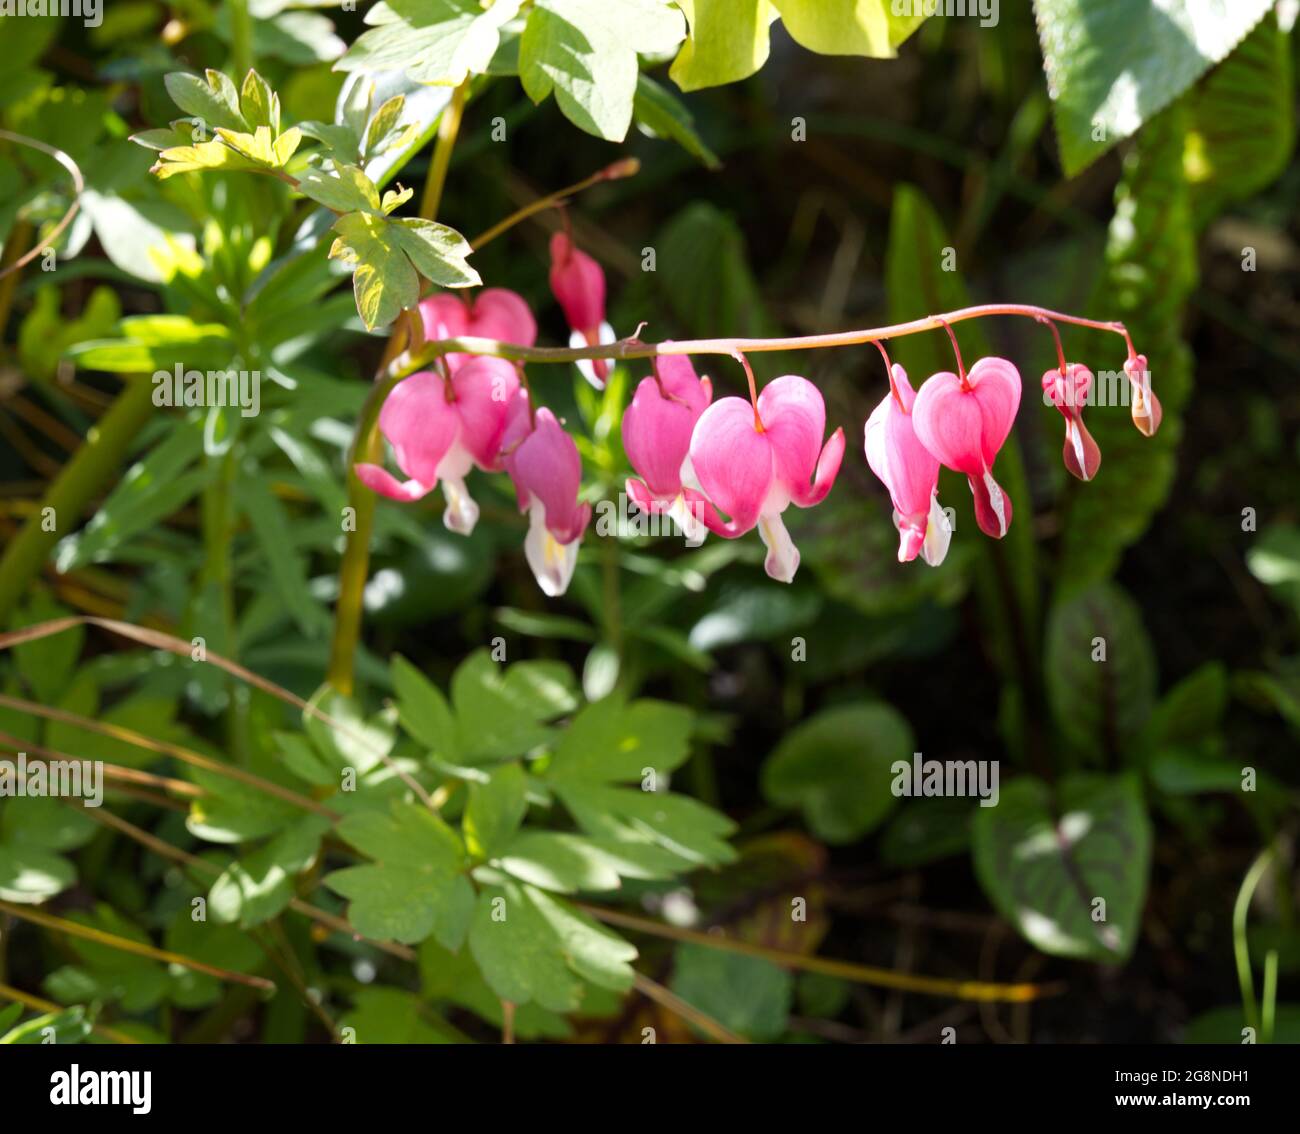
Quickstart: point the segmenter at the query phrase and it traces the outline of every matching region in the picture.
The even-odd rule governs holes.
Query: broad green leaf
[[[876,827],[899,802],[892,790],[894,761],[911,762],[915,740],[906,720],[885,703],[861,703],[828,709],[806,720],[787,733],[762,766],[762,788],[767,799],[778,806],[799,807],[814,834],[830,843],[851,843]]]
[[[594,783],[642,780],[649,772],[661,776],[680,766],[688,757],[692,715],[684,707],[663,702],[640,700],[627,704],[619,697],[609,697],[585,707],[561,734],[546,774],[552,782],[586,781]]]
[[[1228,695],[1227,671],[1222,662],[1214,661],[1207,663],[1186,677],[1171,689],[1154,709],[1143,733],[1143,743],[1153,747],[1183,743],[1194,744],[1214,736],[1220,729]]]
[[[969,849],[971,819],[978,806],[977,801],[964,798],[935,797],[910,800],[904,803],[883,830],[880,842],[881,857],[890,865],[910,869],[944,858],[964,853]]]
[[[280,105],[278,96],[262,76],[251,69],[245,77],[241,88],[240,107],[242,117],[250,127],[267,126],[273,135],[280,134]]]
[[[661,791],[652,792],[565,781],[556,784],[554,790],[582,829],[597,839],[626,845],[627,855],[638,857],[638,848],[647,843],[660,850],[673,854],[691,866],[717,865],[732,861],[736,854],[724,840],[735,830],[735,824],[725,816],[690,798]],[[661,856],[641,860],[649,870],[663,860]]]
[[[463,1042],[462,1037],[439,1017],[415,994],[405,989],[362,985],[351,994],[354,1006],[339,1019],[340,1027],[352,1029],[352,1041],[358,1044],[431,1045]]]
[[[715,171],[722,163],[696,132],[691,114],[685,105],[668,90],[643,73],[638,76],[633,111],[637,123],[655,136],[676,141],[707,168]]]
[[[334,175],[315,169],[307,169],[300,174],[298,188],[306,196],[336,212],[343,213],[358,211],[379,211],[380,199],[377,188],[361,169],[354,165],[337,166]]]
[[[1192,205],[1198,227],[1212,219],[1227,203],[1249,197],[1273,181],[1285,167],[1295,144],[1294,81],[1290,33],[1280,30],[1275,12],[1265,17],[1236,49],[1189,93],[1184,171],[1191,187]]]
[[[478,274],[466,261],[472,250],[463,236],[448,226],[420,218],[391,218],[388,223],[390,232],[396,242],[405,252],[421,275],[439,287],[454,288],[477,286],[482,282]],[[385,212],[392,207],[385,204]]]
[[[324,881],[330,888],[350,899],[349,920],[363,936],[415,943],[434,933],[442,944],[454,951],[462,940],[475,895],[464,873],[464,851],[458,836],[428,809],[412,803],[394,802],[388,811],[366,810],[346,816],[337,827],[339,837],[377,862],[373,865],[349,867],[329,874]]]
[[[711,651],[748,641],[763,641],[785,636],[807,626],[817,618],[823,600],[816,588],[805,585],[794,585],[773,593],[766,583],[756,581],[752,583],[733,583],[717,588],[707,611],[689,631],[689,645],[697,650]]]
[[[670,76],[682,90],[688,91],[735,82],[756,73],[767,60],[770,46],[769,26],[777,17],[776,8],[767,0],[678,0],[689,24],[689,34],[670,70]]]
[[[422,993],[426,999],[451,1002],[470,1010],[498,1031],[503,1023],[502,1001],[487,984],[470,950],[463,949],[457,953],[450,953],[431,938],[419,946],[419,964]],[[516,1006],[514,1017],[515,1033],[518,1038],[570,1038],[574,1031],[563,1017],[532,1003]]]
[[[57,798],[25,798],[21,805],[11,805],[0,812],[0,841],[58,851],[66,851],[78,848],[91,840],[100,826],[83,811],[66,806]]]
[[[414,305],[419,299],[419,277],[399,244],[386,219],[354,211],[339,218],[332,227],[339,234],[332,244],[329,256],[351,267],[354,272],[354,290],[359,314],[367,328],[372,330],[389,325],[404,308]]]
[[[1022,777],[1002,786],[998,807],[977,809],[974,824],[973,855],[979,881],[997,908],[1031,944],[1051,955],[1115,963],[1126,960],[1136,944],[1148,880],[1152,834],[1142,794],[1135,778],[1076,775],[1061,779],[1054,792],[1035,777]]]
[[[460,665],[453,676],[451,686],[452,703],[455,710],[462,758],[472,761],[518,757],[550,739],[552,732],[541,723],[544,716],[553,715],[540,713],[534,698],[508,681],[504,670],[492,661],[490,653],[486,649],[475,652]]]
[[[523,0],[498,0],[485,10],[479,0],[388,0],[371,8],[365,22],[375,26],[361,35],[335,67],[339,70],[385,71],[401,70],[419,83],[455,86],[463,82],[468,74],[484,74],[499,45],[501,28],[517,15]]]
[[[1131,135],[1185,91],[1215,63],[1226,57],[1273,6],[1270,0],[1035,0],[1035,11],[1064,170],[1072,177],[1119,141]]]
[[[160,179],[164,180],[175,175],[188,172],[209,170],[246,171],[258,169],[263,164],[219,140],[213,140],[192,145],[175,147],[161,151],[151,171]]]
[[[497,853],[517,832],[527,810],[527,777],[518,763],[509,763],[494,769],[486,783],[471,783],[468,787],[468,801],[461,824],[469,853],[480,858],[486,858]]]
[[[1104,755],[1127,754],[1146,723],[1155,703],[1156,677],[1154,653],[1136,603],[1115,584],[1095,587],[1068,601],[1055,604],[1049,616],[1045,652],[1045,677],[1049,702],[1061,731],[1077,750],[1099,763]]]
[[[210,131],[219,127],[246,131],[250,125],[241,112],[239,94],[230,77],[210,69],[205,72],[206,80],[185,72],[173,72],[166,75],[164,81],[168,92],[177,106],[188,114],[200,120]]]
[[[581,891],[607,891],[617,889],[620,884],[619,874],[595,845],[585,838],[562,832],[528,830],[520,833],[494,856],[491,862],[517,879],[543,889],[565,893]]]
[[[506,881],[500,886],[486,886],[480,891],[469,936],[469,947],[488,984],[499,997],[517,1005],[534,1002],[554,1012],[570,1012],[580,1007],[584,996],[583,980],[621,992],[630,986],[633,976],[630,964],[637,952],[631,945],[560,902],[532,887]]]
[[[71,863],[60,855],[37,846],[14,843],[0,843],[0,899],[18,903],[34,904],[47,900],[75,883],[76,873]]]
[[[257,926],[282,912],[294,896],[294,879],[316,859],[322,837],[329,828],[329,821],[311,814],[259,849],[228,866],[212,885],[209,895],[209,908],[215,921],[226,924],[237,923],[245,929]]]
[[[396,695],[400,721],[404,729],[416,740],[444,761],[454,763],[460,754],[455,718],[445,698],[439,689],[405,659],[394,655],[390,671]]]
[[[881,58],[894,57],[897,48],[925,19],[925,4],[900,5],[893,0],[770,0],[779,11],[786,29],[797,43],[809,50],[828,55],[857,55]]]
[[[681,997],[731,1030],[757,1042],[774,1042],[784,1033],[792,1005],[793,979],[789,973],[765,960],[692,943],[679,945],[676,950],[671,988]]]
[[[519,70],[524,91],[537,104],[554,92],[559,107],[568,119],[585,131],[611,141],[622,141],[631,123],[638,76],[637,53],[656,54],[673,50],[682,39],[685,31],[681,13],[665,0],[537,0],[520,41]]]
[[[303,713],[303,728],[315,747],[336,771],[352,768],[363,774],[373,769],[392,748],[395,740],[392,728],[381,719],[367,719],[357,701],[325,684],[312,699],[314,706],[341,726],[337,729],[311,714]]]

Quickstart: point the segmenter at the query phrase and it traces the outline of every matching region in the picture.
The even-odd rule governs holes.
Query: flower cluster
[[[671,517],[693,547],[711,532],[730,540],[757,529],[767,551],[764,568],[773,579],[791,582],[801,559],[782,518],[790,504],[809,509],[827,497],[846,450],[842,428],[826,437],[826,406],[818,389],[800,375],[782,375],[757,392],[749,366],[750,396],[715,399],[709,377],[700,377],[686,354],[661,353],[637,388],[621,422],[624,447],[635,474],[625,485],[629,499],[642,511]],[[593,510],[581,499],[581,462],[576,444],[550,410],[533,404],[520,364],[497,357],[448,353],[393,388],[378,418],[404,482],[377,464],[356,465],[361,482],[390,499],[413,502],[443,484],[446,527],[467,536],[480,514],[464,483],[471,468],[509,474],[521,512],[528,515],[525,557],[547,596],[564,594],[575,570],[578,548]],[[995,539],[1006,535],[1013,517],[1012,501],[993,475],[995,461],[1012,428],[1021,400],[1021,374],[1006,358],[982,357],[968,370],[932,374],[915,392],[904,369],[887,361],[890,390],[864,423],[866,462],[888,491],[899,538],[898,560],[940,564],[947,553],[952,528],[937,498],[941,466],[967,476],[979,529]],[[476,336],[530,348],[536,341],[537,325],[525,301],[513,291],[491,287],[469,302],[454,294],[436,294],[418,305],[426,341]],[[605,279],[601,267],[560,231],[551,239],[550,285],[570,325],[573,348],[612,343],[616,337],[605,317]],[[1059,367],[1042,375],[1043,394],[1065,419],[1064,461],[1068,471],[1085,481],[1097,475],[1101,452],[1082,420],[1094,377],[1081,363],[1067,364],[1062,353]],[[1132,420],[1144,434],[1154,433],[1162,417],[1143,356],[1132,353],[1123,367],[1133,389]],[[579,360],[584,378],[602,388],[608,373],[606,360]]]

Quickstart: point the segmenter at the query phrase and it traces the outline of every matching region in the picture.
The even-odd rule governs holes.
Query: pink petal
[[[956,374],[949,372],[938,372],[927,379],[916,395],[911,414],[915,434],[925,448],[944,465],[975,477],[982,476],[985,466],[981,441],[983,426],[983,415],[973,393],[964,391]]]
[[[468,333],[470,315],[464,299],[452,292],[438,292],[421,301],[419,307],[426,341],[433,341],[460,337]]]
[[[1012,506],[1010,498],[992,476],[991,472],[984,471],[980,476],[967,476],[974,500],[977,523],[983,532],[993,538],[1002,538],[1006,534],[1012,519]]]
[[[446,396],[443,379],[431,371],[423,371],[406,378],[391,391],[380,411],[379,424],[382,433],[392,446],[396,464],[407,476],[430,486],[437,484],[439,464],[456,439],[460,429],[460,418]]]
[[[793,498],[800,492],[807,493],[807,486],[817,464],[825,427],[825,408],[821,392],[803,377],[787,375],[773,380],[761,392],[758,399],[759,414],[767,437],[771,444],[777,477]]]
[[[577,538],[585,528],[591,514],[590,505],[579,505],[577,498],[581,481],[581,460],[575,443],[547,408],[537,410],[535,427],[514,452],[509,467],[519,492],[537,499],[544,507],[546,527],[560,544],[566,544]]]
[[[605,318],[605,279],[603,270],[593,258],[575,247],[567,233],[560,231],[553,235],[550,243],[551,265],[549,278],[552,290],[561,306],[571,329],[585,332],[590,342],[598,341],[598,328]]]
[[[353,467],[360,482],[373,491],[390,499],[405,502],[410,502],[420,499],[433,489],[434,484],[425,484],[413,479],[401,483],[387,471],[378,465],[362,463]]]
[[[534,346],[537,336],[537,327],[534,317],[525,300],[516,292],[503,288],[487,288],[478,294],[473,304],[466,333],[472,335],[525,346]]]
[[[774,479],[772,446],[768,433],[756,432],[753,409],[748,401],[737,397],[726,397],[710,405],[696,423],[690,446],[690,458],[697,477],[707,497],[731,519],[729,524],[709,525],[718,534],[733,538],[752,529],[757,522]]]
[[[682,356],[668,356],[659,362],[659,382],[652,376],[641,381],[623,418],[622,437],[629,460],[653,493],[672,500],[681,490],[681,467],[689,452],[692,433],[696,422],[711,397],[711,387],[697,378],[689,359]]]
[[[452,383],[456,398],[454,405],[462,425],[460,440],[479,467],[487,471],[498,471],[501,467],[499,454],[512,404],[520,388],[519,376],[514,364],[504,359],[483,356],[470,359],[454,372]]]
[[[1021,380],[1017,368],[1008,360],[997,357],[987,357],[977,360],[968,373],[968,382],[972,389],[972,395],[980,406],[982,421],[981,441],[986,465],[991,468],[1012,427],[1021,397]]]
[[[869,465],[888,490],[895,510],[904,516],[927,515],[938,481],[940,462],[917,438],[911,415],[902,411],[891,392],[879,403],[868,420],[864,432],[865,450]],[[899,393],[906,401],[915,401],[901,367],[895,366],[895,379],[901,378]]]

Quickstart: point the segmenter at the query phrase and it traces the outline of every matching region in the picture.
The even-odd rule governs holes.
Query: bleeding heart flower
[[[830,490],[841,463],[845,445],[843,430],[838,428],[822,448],[825,419],[824,401],[818,389],[802,377],[787,375],[769,382],[757,399],[757,411],[747,400],[727,396],[705,409],[696,424],[690,444],[690,458],[701,485],[711,503],[703,512],[707,527],[726,538],[735,538],[757,527],[768,551],[764,567],[771,578],[791,582],[801,559],[780,517],[791,502],[805,509],[821,502]],[[722,522],[713,504],[730,516],[730,522]]]
[[[872,412],[864,428],[865,454],[869,465],[888,490],[894,507],[893,519],[900,536],[898,555],[899,562],[913,561],[919,552],[929,565],[938,566],[946,555],[951,537],[951,526],[937,499],[940,462],[917,438],[912,419],[912,410],[916,398],[904,369],[899,364],[892,364],[893,388]]]
[[[581,461],[576,445],[548,408],[539,409],[531,422],[526,391],[520,390],[513,403],[503,445],[503,462],[515,486],[520,509],[529,514],[529,530],[525,540],[525,555],[542,591],[550,598],[566,592],[575,568],[579,543],[592,515],[591,505],[577,501],[581,482]]]
[[[420,302],[419,306],[426,342],[466,336],[484,337],[523,346],[532,346],[536,343],[537,329],[532,313],[523,298],[512,290],[501,288],[488,288],[481,291],[470,302],[459,293],[441,292],[430,296]],[[475,356],[459,353],[445,356],[452,372]]]
[[[1077,478],[1087,481],[1096,475],[1101,461],[1100,449],[1082,421],[1082,415],[1093,380],[1093,375],[1083,364],[1068,364],[1064,376],[1058,368],[1044,372],[1042,386],[1046,398],[1057,407],[1065,419],[1065,437],[1063,456],[1066,467]]]
[[[441,479],[447,504],[443,520],[449,530],[467,535],[472,532],[480,512],[463,481],[473,465],[488,472],[500,470],[499,453],[511,405],[520,386],[514,364],[502,359],[478,356],[456,369],[449,382],[431,370],[414,374],[395,386],[379,412],[379,428],[392,447],[396,464],[409,479],[401,483],[380,465],[358,464],[355,472],[364,485],[389,498],[407,502],[423,498]]]
[[[1004,358],[990,357],[978,360],[967,374],[965,384],[955,373],[939,372],[927,379],[916,396],[912,411],[912,420],[917,438],[941,463],[967,476],[974,498],[976,517],[981,530],[996,539],[1004,536],[1012,520],[1011,500],[993,478],[991,470],[998,452],[1009,434],[1021,397],[1021,379],[1015,366]]]
[[[552,290],[563,310],[571,329],[570,347],[577,348],[613,343],[616,339],[612,326],[605,320],[605,279],[603,270],[594,259],[577,248],[567,233],[560,230],[553,235],[550,244],[551,264],[549,278]],[[585,378],[598,389],[602,389],[609,372],[607,360],[578,360],[577,366]]]
[[[1131,383],[1131,415],[1135,426],[1147,437],[1153,436],[1159,428],[1163,413],[1161,405],[1152,388],[1145,355],[1137,355],[1125,360],[1123,368]]]
[[[630,462],[642,479],[629,478],[626,483],[627,494],[642,511],[668,514],[682,531],[689,545],[698,546],[704,539],[703,502],[689,457],[692,432],[699,417],[713,397],[709,378],[698,379],[689,357],[668,355],[657,359],[657,375],[642,379],[622,420],[622,438]]]

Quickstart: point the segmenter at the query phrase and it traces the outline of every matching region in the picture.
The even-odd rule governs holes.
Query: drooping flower
[[[1083,421],[1082,416],[1093,381],[1093,373],[1081,364],[1067,364],[1065,374],[1056,368],[1044,372],[1042,386],[1046,399],[1057,407],[1065,419],[1064,464],[1074,476],[1084,481],[1092,479],[1099,469],[1101,458],[1100,450]]]
[[[525,556],[543,592],[550,598],[565,593],[575,570],[579,543],[592,515],[591,505],[578,500],[581,478],[581,463],[577,446],[548,408],[537,409],[535,420],[530,420],[527,392],[521,389],[515,397],[503,444],[503,463],[515,486],[520,510],[529,514],[529,530],[525,540]]]
[[[523,346],[535,345],[537,334],[536,322],[525,300],[513,290],[502,288],[486,288],[469,300],[456,293],[443,291],[430,296],[420,302],[419,307],[426,342],[468,336],[488,338]],[[475,356],[459,353],[445,356],[452,372]]]
[[[606,286],[603,269],[592,257],[578,249],[565,231],[553,234],[550,244],[551,265],[549,275],[550,284],[571,328],[570,347],[580,348],[615,342],[615,333],[605,317]],[[584,378],[598,389],[602,388],[608,375],[607,360],[578,360],[577,365]]]
[[[668,355],[657,359],[657,375],[642,379],[622,420],[622,438],[629,460],[641,479],[629,478],[626,483],[627,494],[642,511],[668,514],[676,523],[692,547],[702,542],[706,531],[702,517],[704,505],[691,463],[690,446],[694,426],[713,397],[709,378],[698,378],[689,357]]]
[[[1022,383],[1016,367],[1004,358],[988,357],[975,362],[963,381],[952,372],[939,372],[927,379],[917,394],[912,409],[912,420],[917,438],[942,464],[966,475],[973,494],[977,521],[982,531],[997,539],[1005,535],[1012,520],[1012,502],[991,474],[994,461],[1011,428],[1019,403]]]
[[[1162,419],[1162,407],[1151,386],[1146,355],[1136,355],[1125,360],[1123,368],[1131,383],[1131,416],[1135,426],[1147,437],[1153,436],[1158,429]]]
[[[801,376],[787,375],[771,381],[757,398],[757,408],[738,396],[723,398],[705,409],[695,426],[689,452],[693,468],[710,503],[703,515],[709,530],[733,539],[757,527],[768,551],[764,566],[769,576],[787,583],[793,579],[801,558],[780,517],[791,502],[805,509],[821,502],[828,493],[839,470],[846,442],[840,428],[822,446],[826,412],[820,391]],[[717,515],[714,504],[731,518],[725,522]]]
[[[443,520],[448,529],[461,534],[471,534],[480,511],[465,487],[465,477],[474,465],[489,472],[501,469],[499,454],[512,404],[520,385],[514,364],[500,358],[478,357],[461,364],[448,380],[431,370],[414,374],[395,386],[379,412],[380,431],[393,448],[395,464],[409,478],[403,483],[378,464],[357,464],[356,473],[361,482],[387,498],[408,502],[422,498],[441,481],[447,505]]]
[[[899,534],[899,562],[911,561],[920,554],[929,565],[938,566],[946,555],[951,537],[951,526],[937,499],[940,462],[917,438],[913,423],[912,411],[916,398],[903,367],[895,363],[892,367],[893,388],[872,412],[864,428],[865,455],[872,470],[889,491],[894,510],[893,519]]]

